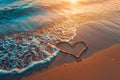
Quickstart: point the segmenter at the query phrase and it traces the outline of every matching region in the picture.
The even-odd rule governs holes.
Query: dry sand
[[[57,68],[50,69],[47,71],[32,73],[34,74],[28,77],[22,79],[25,80],[120,80],[120,49],[119,51],[120,47],[120,44],[118,45],[119,44],[115,45],[111,47],[101,51],[94,55],[88,58],[83,60],[83,61],[79,63],[73,62],[75,63],[71,63],[64,65],[56,67]]]

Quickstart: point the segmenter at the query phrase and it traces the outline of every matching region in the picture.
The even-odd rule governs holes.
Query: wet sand
[[[32,75],[28,77],[23,78],[23,80],[120,80],[120,75],[119,77],[120,71],[120,44],[116,44],[118,45],[110,46],[112,47],[108,48],[96,53],[96,54],[88,58],[83,60],[82,62],[78,63],[75,62],[63,65],[52,69],[47,71],[43,71],[41,74],[41,72],[37,72]]]

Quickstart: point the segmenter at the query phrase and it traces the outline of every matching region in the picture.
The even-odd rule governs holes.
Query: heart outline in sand
[[[82,61],[81,60],[81,58],[80,58],[82,54],[86,51],[87,51],[88,47],[86,43],[83,41],[79,41],[75,43],[71,43],[67,42],[63,41],[65,42],[60,42],[56,44],[56,47],[62,52],[69,55],[73,56],[77,61],[78,62]],[[57,46],[61,44],[66,44],[70,46],[70,47],[74,49],[74,48],[77,44],[81,43],[85,46],[81,49],[83,50],[78,51],[80,52],[76,54],[78,55],[75,55],[68,51],[62,49]]]

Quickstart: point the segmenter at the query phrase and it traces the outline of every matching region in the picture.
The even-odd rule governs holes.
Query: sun
[[[76,3],[78,1],[76,0],[71,0],[71,2]]]

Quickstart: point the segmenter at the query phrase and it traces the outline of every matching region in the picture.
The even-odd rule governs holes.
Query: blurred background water
[[[0,36],[2,36],[6,34],[17,32],[24,31],[28,31],[33,29],[39,26],[39,24],[38,23],[33,21],[32,18],[38,15],[43,15],[45,14],[45,10],[44,10],[39,6],[33,4],[34,0],[0,0]]]
[[[69,3],[66,4],[66,2],[71,2],[67,0],[49,0],[0,0],[0,35],[1,37],[7,34],[16,33],[14,32],[30,31],[40,27],[42,27],[58,20],[63,17],[68,16],[71,14],[80,14],[86,12],[87,14],[91,12],[92,12],[93,15],[99,12],[103,12],[102,8],[101,11],[99,6],[88,7],[90,8],[81,6],[81,1],[85,1],[84,0],[80,0],[80,5],[72,4],[71,4],[68,6]],[[110,1],[108,0],[87,0],[87,3],[84,2],[82,5],[97,4],[97,2],[101,3],[103,1]],[[106,10],[106,6],[110,8],[109,5],[105,5],[104,10],[108,12],[113,10],[107,9]],[[96,7],[95,9],[92,7]],[[60,3],[62,4],[59,4]]]

